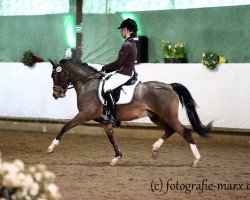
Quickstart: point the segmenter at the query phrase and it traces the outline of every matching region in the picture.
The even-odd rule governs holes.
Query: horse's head
[[[59,64],[51,60],[49,60],[53,67],[52,73],[51,76],[53,80],[53,96],[55,99],[62,98],[66,96],[66,92],[70,83],[69,73],[61,66],[60,67],[60,62]]]

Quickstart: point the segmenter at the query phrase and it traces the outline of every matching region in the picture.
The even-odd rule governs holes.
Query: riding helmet
[[[123,21],[119,27],[116,29],[119,29],[127,27],[127,29],[131,31],[136,32],[138,31],[137,24],[133,19],[127,18],[127,19]]]

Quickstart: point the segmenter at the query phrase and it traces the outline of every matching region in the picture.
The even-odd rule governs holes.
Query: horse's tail
[[[186,109],[187,115],[192,126],[195,131],[200,135],[204,137],[208,137],[208,134],[211,130],[212,126],[212,122],[208,123],[206,126],[202,124],[196,110],[196,104],[190,93],[187,88],[183,85],[179,83],[173,83],[171,84],[170,84],[175,92],[178,94],[181,103]]]

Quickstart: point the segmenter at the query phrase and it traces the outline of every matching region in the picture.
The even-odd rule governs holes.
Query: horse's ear
[[[52,64],[53,68],[56,68],[58,66],[57,63],[49,59],[50,63]]]

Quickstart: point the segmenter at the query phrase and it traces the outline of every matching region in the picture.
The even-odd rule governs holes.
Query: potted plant
[[[164,40],[162,40],[163,52],[164,57],[164,61],[167,63],[186,63],[187,61],[187,57],[185,47],[183,43],[179,42],[173,45],[168,41]]]
[[[226,61],[227,60],[223,57],[217,55],[217,54],[210,52],[205,52],[207,53],[203,53],[202,56],[202,60],[201,60],[203,65],[205,65],[208,69],[213,70],[211,69],[217,68],[215,67],[219,64],[217,63],[225,63]]]
[[[34,55],[33,52],[29,51],[28,51],[24,52],[24,53],[22,57],[21,62],[25,65],[29,67],[33,67],[36,62],[43,62],[43,59]]]

